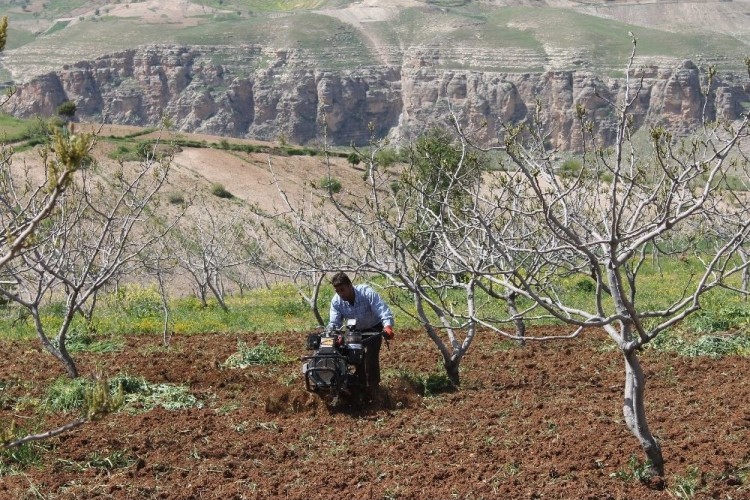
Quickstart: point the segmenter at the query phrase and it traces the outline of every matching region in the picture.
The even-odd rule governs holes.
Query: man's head
[[[339,297],[350,302],[354,300],[354,289],[350,278],[345,273],[340,271],[335,274],[331,279],[331,283]]]

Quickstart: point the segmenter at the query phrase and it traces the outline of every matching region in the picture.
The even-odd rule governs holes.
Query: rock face
[[[401,67],[388,66],[359,68],[335,72],[316,69],[296,52],[252,46],[229,49],[212,47],[149,46],[69,66],[21,85],[5,109],[17,116],[51,115],[64,100],[76,102],[78,119],[153,127],[166,117],[180,131],[269,140],[284,137],[288,142],[304,144],[321,139],[326,124],[328,142],[340,145],[365,144],[372,137],[412,138],[434,124],[445,124],[452,110],[468,130],[474,130],[474,139],[489,145],[496,140],[502,123],[530,120],[539,101],[553,144],[563,150],[579,150],[583,143],[576,126],[575,107],[582,104],[594,122],[596,135],[607,143],[614,138],[616,122],[608,102],[623,96],[626,86],[624,78],[606,78],[587,71],[553,71],[541,73],[497,73],[438,69],[428,58],[407,58]],[[698,126],[704,112],[708,120],[739,118],[750,101],[750,85],[731,76],[714,79],[708,99],[704,98],[705,75],[689,60],[674,68],[648,67],[630,79],[631,85],[641,85],[633,110],[636,126],[663,124],[676,134],[687,133]]]

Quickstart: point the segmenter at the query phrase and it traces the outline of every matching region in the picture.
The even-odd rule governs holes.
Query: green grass
[[[110,393],[113,397],[121,390],[124,397],[123,410],[131,413],[145,411],[158,407],[170,410],[177,410],[198,407],[202,407],[202,402],[192,395],[187,387],[173,384],[153,384],[140,377],[136,377],[125,374],[120,374],[107,381]],[[82,409],[86,403],[86,393],[91,390],[94,382],[84,378],[71,379],[67,377],[62,377],[55,380],[47,390],[46,394],[41,403],[42,407],[48,412],[74,412]]]
[[[526,26],[538,42],[565,49],[584,48],[589,54],[588,60],[595,68],[599,65],[618,68],[622,68],[625,61],[623,54],[627,54],[630,42],[628,32],[633,32],[638,40],[638,56],[646,58],[652,56],[694,59],[702,55],[705,59],[725,58],[738,67],[742,65],[742,57],[747,48],[730,37],[711,33],[669,32],[645,28],[598,17],[579,13],[568,9],[545,9],[522,7],[496,10],[490,19],[496,22],[512,22]]]
[[[584,65],[611,75],[621,71],[630,51],[629,30],[638,36],[639,58],[663,58],[716,61],[720,69],[740,69],[748,46],[729,36],[683,31],[671,32],[635,26],[566,9],[539,7],[493,7],[480,3],[449,0],[439,0],[415,7],[401,9],[398,15],[386,21],[366,22],[366,28],[373,40],[390,47],[421,47],[439,49],[438,67],[492,71],[542,71],[548,60],[548,47],[572,51],[570,67]],[[371,42],[358,28],[333,17],[314,13],[316,9],[348,5],[354,2],[342,0],[207,0],[199,4],[222,11],[196,16],[196,26],[142,23],[138,18],[108,16],[104,7],[100,16],[69,24],[58,22],[42,36],[13,28],[12,18],[8,48],[28,45],[35,50],[23,64],[57,64],[76,53],[89,51],[92,57],[110,52],[134,47],[132,40],[147,40],[151,43],[169,43],[216,46],[250,44],[300,50],[304,56],[318,60],[317,67],[332,70],[381,63],[380,58],[370,50]],[[64,17],[82,1],[50,1],[41,15],[45,20]],[[252,63],[231,69],[242,75],[268,66],[269,60],[259,53]],[[211,56],[218,63],[233,63],[228,56],[217,53]],[[26,21],[32,14],[17,13]],[[498,57],[498,50],[506,51],[502,57]]]
[[[21,119],[0,113],[0,143],[6,143],[19,141],[29,138],[35,126],[35,121],[31,119]]]
[[[7,36],[7,40],[5,50],[11,50],[20,47],[32,42],[36,39],[35,35],[27,31],[17,29],[13,29],[12,21],[8,28]]]
[[[246,368],[252,365],[262,365],[281,364],[293,359],[285,355],[282,347],[269,345],[262,341],[262,342],[251,348],[244,341],[238,340],[238,351],[229,356],[223,364],[224,367],[231,368]]]
[[[43,11],[44,18],[52,18],[61,17],[67,15],[72,11],[90,2],[86,0],[46,0],[46,5]]]
[[[41,465],[43,455],[47,448],[42,444],[34,442],[30,442],[20,446],[8,449],[0,449],[0,477],[18,474],[30,467],[36,467]],[[21,436],[24,432],[19,428],[18,433]]]
[[[212,299],[205,306],[193,295],[170,301],[170,330],[176,334],[305,332],[315,330],[318,326],[309,307],[299,296],[296,289],[289,285],[247,291],[243,296],[229,296],[225,298],[229,309],[227,313]],[[123,348],[122,336],[134,334],[161,335],[164,321],[161,299],[155,287],[120,287],[118,294],[101,296],[93,324],[88,324],[80,317],[75,318],[71,327],[68,347],[75,352],[110,352]],[[705,295],[702,301],[703,309],[654,342],[654,348],[674,350],[684,355],[699,355],[750,354],[750,342],[746,336],[750,331],[750,304],[725,291],[718,290]],[[658,309],[665,307],[668,301],[677,298],[685,282],[696,269],[697,263],[688,259],[663,260],[661,269],[646,265],[639,281],[638,306]],[[36,337],[32,321],[17,305],[0,306],[0,339],[32,339]],[[593,302],[592,283],[589,278],[572,278],[561,283],[558,292],[573,306],[591,310]],[[397,316],[397,328],[421,328],[413,317],[414,307],[410,296],[402,291],[389,288],[381,292]],[[42,322],[48,332],[55,332],[61,321],[62,304],[53,302],[44,307]],[[505,303],[477,294],[481,314],[497,317],[506,317]],[[257,356],[261,359],[271,353],[263,351],[270,346],[238,347],[237,358]],[[319,307],[324,317],[333,292],[329,285],[324,285],[319,300]],[[457,291],[450,293],[449,300],[459,304],[464,295]],[[553,324],[553,320],[543,320],[535,324]],[[726,332],[746,335],[729,338]],[[678,345],[671,335],[681,339]]]
[[[293,49],[297,49],[320,60],[320,65],[330,69],[374,62],[368,47],[363,41],[359,32],[350,26],[331,17],[317,14],[292,12],[277,18],[265,16],[252,17],[248,19],[232,17],[215,19],[210,22],[175,32],[174,39],[177,43],[189,45],[198,44],[216,45],[242,43]],[[267,66],[271,61],[259,53],[251,64],[252,69],[261,69]],[[248,71],[248,68],[238,68],[237,71]]]

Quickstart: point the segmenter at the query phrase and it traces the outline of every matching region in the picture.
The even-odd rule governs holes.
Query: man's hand
[[[384,328],[384,332],[387,339],[389,340],[393,340],[394,336],[394,334],[393,329],[391,325],[386,325]]]

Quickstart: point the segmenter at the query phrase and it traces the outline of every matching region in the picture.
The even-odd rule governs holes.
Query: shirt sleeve
[[[328,329],[338,329],[342,326],[343,320],[342,315],[337,306],[337,295],[331,301],[329,313],[329,318]]]
[[[368,286],[365,290],[366,295],[370,303],[372,309],[378,317],[383,326],[393,326],[393,315],[388,305],[384,302],[379,294],[375,290]]]

